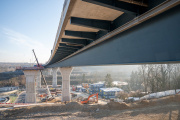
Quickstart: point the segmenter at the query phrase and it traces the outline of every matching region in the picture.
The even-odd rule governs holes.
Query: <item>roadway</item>
[[[15,102],[16,103],[25,103],[25,100],[26,92],[25,91],[21,92],[18,96],[18,97]]]

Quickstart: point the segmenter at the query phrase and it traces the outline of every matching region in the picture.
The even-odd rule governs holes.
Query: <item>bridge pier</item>
[[[51,75],[52,74],[52,70],[53,69],[49,68],[46,70],[48,71],[48,75]]]
[[[26,70],[22,71],[24,72],[26,79],[26,95],[25,102],[28,103],[36,103],[36,93],[35,78],[36,78],[39,71],[40,70]]]
[[[40,71],[38,71],[37,76],[36,82],[37,88],[41,88],[41,75]]]
[[[52,87],[57,87],[57,72],[58,68],[52,68],[52,72],[53,78],[52,83]]]
[[[72,71],[73,68],[71,67],[62,67],[64,68],[59,68],[62,76],[62,101],[70,101],[71,100],[70,91],[70,75]]]

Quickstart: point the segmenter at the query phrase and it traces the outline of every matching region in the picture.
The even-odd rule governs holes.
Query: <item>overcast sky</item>
[[[65,0],[0,0],[0,62],[26,62],[35,61],[34,57],[32,53],[32,49],[35,49],[35,51],[39,60],[39,62],[44,63],[48,60],[50,56],[51,50],[53,47],[58,26],[64,1]]]

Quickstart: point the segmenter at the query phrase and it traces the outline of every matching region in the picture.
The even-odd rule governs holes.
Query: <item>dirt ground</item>
[[[48,119],[55,120],[61,119],[64,120],[84,120],[88,119],[92,120],[96,119],[103,120],[180,120],[180,95],[174,95],[176,96],[171,96],[158,99],[148,100],[144,100],[139,102],[127,104],[125,103],[111,102],[106,105],[83,105],[76,102],[72,102],[65,105],[59,104],[48,105],[40,106],[18,108],[14,108],[13,110],[0,111],[0,119],[4,120],[17,119],[27,119],[34,120],[32,119],[43,120],[50,120]]]

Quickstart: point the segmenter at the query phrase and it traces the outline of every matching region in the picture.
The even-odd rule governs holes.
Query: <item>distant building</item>
[[[114,87],[112,88],[100,88],[100,90],[99,95],[103,97],[104,98],[108,99],[113,98],[115,98],[116,93],[119,92],[123,91],[123,90],[119,88]]]
[[[79,91],[83,88],[81,85],[77,85],[79,86],[76,86],[76,90]]]
[[[99,93],[100,92],[100,88],[105,88],[105,84],[100,82],[101,83],[97,83],[91,84],[89,86],[89,92],[90,94]]]
[[[129,84],[126,82],[117,81],[113,81],[113,85],[120,86],[125,86]]]

